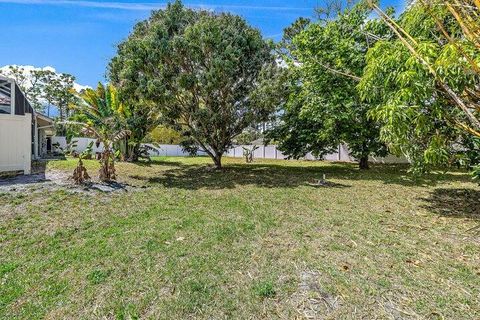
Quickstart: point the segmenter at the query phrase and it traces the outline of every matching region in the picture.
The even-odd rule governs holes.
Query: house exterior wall
[[[26,112],[25,115],[4,115],[0,114],[0,172],[11,171],[22,171],[26,174],[29,174],[31,170],[32,146],[31,133],[32,135],[32,114]]]

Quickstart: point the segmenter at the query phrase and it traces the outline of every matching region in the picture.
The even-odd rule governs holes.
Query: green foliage
[[[473,176],[473,180],[480,184],[480,165],[476,165],[478,166],[473,167],[472,176]]]
[[[274,284],[270,281],[260,281],[253,286],[253,290],[255,294],[259,297],[264,298],[271,298],[275,296],[276,294],[275,287],[274,289]]]
[[[467,56],[480,62],[478,52],[473,43],[465,39],[459,25],[445,6],[434,0],[427,6],[421,1],[410,6],[397,20],[398,25],[412,38],[412,47],[425,62],[414,55],[398,37],[393,37],[379,41],[369,50],[364,74],[358,87],[364,100],[377,106],[371,110],[370,115],[382,124],[381,137],[397,155],[405,155],[413,163],[413,172],[424,172],[435,166],[455,163],[460,153],[469,150],[469,137],[465,133],[464,127],[469,124],[469,118],[444,90],[445,85],[467,97],[469,88],[474,90],[480,81],[479,74],[474,72]],[[472,112],[480,117],[480,108]],[[446,38],[444,31],[448,34],[451,39]]]
[[[234,141],[236,145],[248,145],[257,140],[262,139],[264,138],[264,134],[259,130],[256,128],[252,127],[244,130],[241,134],[236,137]]]
[[[145,140],[147,142],[161,144],[180,144],[182,141],[181,133],[170,128],[162,125],[163,126],[159,126],[150,132],[147,136]]]
[[[376,41],[377,37],[371,37],[369,33],[385,33],[386,29],[377,21],[368,21],[368,8],[361,3],[340,13],[335,19],[310,23],[305,30],[297,32],[287,50],[293,50],[290,55],[291,79],[292,89],[288,104],[281,118],[282,122],[269,136],[280,141],[280,150],[294,158],[299,158],[310,152],[317,156],[321,156],[333,150],[341,143],[347,143],[354,157],[362,161],[362,166],[367,165],[366,159],[371,155],[386,155],[385,145],[379,140],[379,125],[367,116],[373,105],[362,101],[356,87],[365,66],[365,56],[369,47]],[[286,35],[287,39],[292,36]],[[302,22],[302,26],[307,24]]]
[[[110,78],[118,86],[123,96],[128,96],[139,101],[148,101],[160,111],[166,123],[182,133],[185,138],[183,143],[187,150],[194,151],[200,147],[211,156],[217,167],[221,166],[221,155],[231,147],[233,138],[253,123],[262,121],[268,117],[273,107],[257,100],[256,97],[261,98],[264,94],[256,91],[261,83],[266,83],[262,79],[262,75],[268,75],[270,71],[261,71],[273,68],[275,62],[271,53],[271,46],[263,40],[259,31],[250,27],[242,18],[229,14],[216,14],[205,11],[193,11],[183,6],[180,1],[176,1],[163,10],[155,11],[147,21],[140,22],[126,41],[119,45],[117,56],[110,63]]]
[[[154,104],[146,102],[145,100],[137,101],[138,100],[123,97],[123,101],[125,101],[123,115],[125,127],[130,133],[128,137],[118,143],[119,149],[122,149],[122,160],[135,161],[142,157],[141,143],[144,142],[149,133],[157,127],[160,123],[160,115]]]
[[[124,105],[120,101],[116,89],[111,85],[104,86],[100,82],[96,90],[90,89],[86,89],[80,96],[82,101],[78,105],[74,106],[75,110],[81,116],[77,117],[83,122],[67,122],[68,124],[80,126],[83,134],[89,137],[96,139],[97,146],[103,144],[104,149],[101,156],[99,175],[100,180],[105,181],[116,180],[115,165],[115,155],[113,149],[113,145],[126,138],[131,133],[125,129],[125,118],[126,110]]]
[[[91,141],[87,146],[85,150],[81,153],[79,157],[82,159],[84,159],[88,160],[92,159],[93,149],[94,141]]]

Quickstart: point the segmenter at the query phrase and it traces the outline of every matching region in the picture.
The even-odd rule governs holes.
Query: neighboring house
[[[34,111],[24,94],[14,80],[0,76],[0,172],[22,171],[26,174],[31,173],[31,161],[40,159],[52,151],[52,137],[54,134],[54,120]]]

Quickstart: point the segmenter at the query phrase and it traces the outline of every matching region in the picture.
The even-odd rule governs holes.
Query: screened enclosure
[[[25,95],[20,88],[14,81],[7,78],[0,77],[0,114],[4,114],[25,115],[25,113],[32,113],[33,115],[33,110]]]
[[[12,110],[12,83],[7,80],[6,80],[0,78],[0,114],[11,114]]]

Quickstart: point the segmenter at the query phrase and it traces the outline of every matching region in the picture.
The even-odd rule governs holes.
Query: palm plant
[[[130,131],[125,129],[124,110],[124,106],[119,101],[116,89],[110,85],[105,86],[99,82],[96,90],[92,89],[86,89],[80,94],[81,102],[73,107],[77,112],[76,121],[69,121],[68,123],[81,126],[81,132],[87,136],[96,139],[97,147],[103,144],[103,152],[101,153],[99,177],[100,181],[110,181],[116,179],[115,162],[115,154],[112,146],[119,141],[128,137]]]

